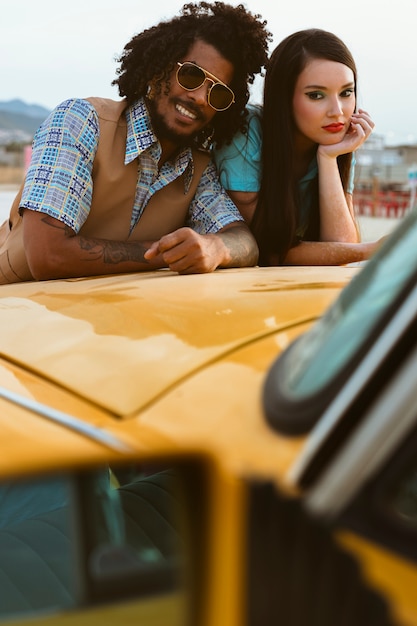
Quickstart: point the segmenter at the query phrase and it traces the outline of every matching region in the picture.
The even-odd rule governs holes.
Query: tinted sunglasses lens
[[[212,107],[218,110],[223,110],[228,108],[232,104],[233,100],[233,95],[231,91],[225,86],[220,84],[214,84],[211,89],[209,95],[209,102]]]
[[[193,90],[198,88],[204,83],[205,79],[205,75],[203,71],[199,68],[191,64],[184,63],[178,70],[177,75],[178,81],[182,87],[189,90]]]
[[[179,67],[177,71],[177,80],[180,86],[191,91],[197,89],[203,85],[206,79],[206,74],[203,69],[191,63],[186,62]],[[214,83],[209,90],[208,101],[213,108],[220,111],[227,109],[234,102],[234,96],[232,91],[226,86],[220,83]]]

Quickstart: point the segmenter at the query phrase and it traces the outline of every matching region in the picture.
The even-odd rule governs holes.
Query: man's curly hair
[[[179,59],[183,59],[195,41],[201,40],[213,47],[234,66],[234,77],[230,86],[235,95],[235,102],[229,109],[215,115],[211,123],[213,133],[213,141],[219,146],[230,141],[236,132],[244,129],[246,118],[245,107],[249,98],[249,84],[253,83],[256,74],[261,73],[266,66],[268,58],[268,45],[272,37],[260,15],[252,15],[242,4],[235,6],[218,1],[212,3],[206,2],[184,4],[179,15],[168,21],[164,21],[136,35],[126,45],[123,52],[119,58],[120,66],[117,70],[118,78],[111,83],[118,86],[120,96],[126,98],[129,105],[146,95],[149,83],[160,94],[163,83],[169,85],[169,77]],[[203,131],[198,139],[202,144],[207,133]]]

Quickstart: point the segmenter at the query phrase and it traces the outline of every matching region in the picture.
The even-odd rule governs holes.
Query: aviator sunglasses
[[[193,91],[201,87],[206,80],[212,81],[212,85],[209,89],[207,99],[209,105],[217,111],[223,111],[229,108],[235,101],[235,97],[233,91],[225,84],[220,81],[214,76],[199,66],[191,62],[185,62],[183,63],[177,62],[178,68],[176,75],[177,82],[183,88],[189,91]]]

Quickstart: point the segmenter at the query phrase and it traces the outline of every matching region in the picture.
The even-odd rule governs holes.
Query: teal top
[[[225,145],[218,150],[214,149],[214,158],[220,177],[223,186],[226,190],[233,191],[258,192],[260,187],[261,171],[261,145],[262,139],[261,120],[262,108],[258,105],[248,105],[247,109],[249,114],[247,119],[248,127],[247,134],[239,132],[234,136],[231,144]]]
[[[219,174],[222,185],[227,191],[258,192],[260,188],[261,172],[261,153],[262,131],[261,124],[262,106],[250,104],[247,108],[248,112],[248,127],[247,134],[237,133],[234,137],[231,144],[214,151],[214,158]],[[307,228],[310,205],[310,198],[306,192],[310,182],[318,176],[318,166],[316,157],[314,157],[309,166],[308,170],[298,184],[301,201],[300,214],[300,227],[296,234],[301,237]],[[349,182],[347,188],[347,193],[353,193],[354,181],[355,158],[353,156]]]

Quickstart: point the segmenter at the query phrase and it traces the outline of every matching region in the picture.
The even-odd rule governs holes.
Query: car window
[[[340,372],[362,345],[373,329],[395,301],[398,295],[416,272],[417,266],[417,220],[411,222],[396,235],[382,254],[372,259],[362,271],[341,293],[336,302],[315,325],[313,329],[300,338],[289,355],[284,375],[287,392],[296,397],[310,395],[323,387]]]
[[[71,482],[65,477],[39,481],[33,480],[3,484],[0,488],[0,549],[1,559],[0,612],[2,618],[10,618],[49,609],[69,608],[76,605],[77,587],[75,578],[71,570],[72,560],[71,541],[73,530],[67,504],[70,500]]]
[[[138,597],[179,589],[184,551],[179,508],[178,478],[174,469],[133,466],[119,470],[111,470],[107,467],[80,475],[66,475],[22,481],[10,481],[0,485],[0,620],[31,616],[119,599],[127,596]],[[174,623],[179,623],[173,615]]]

